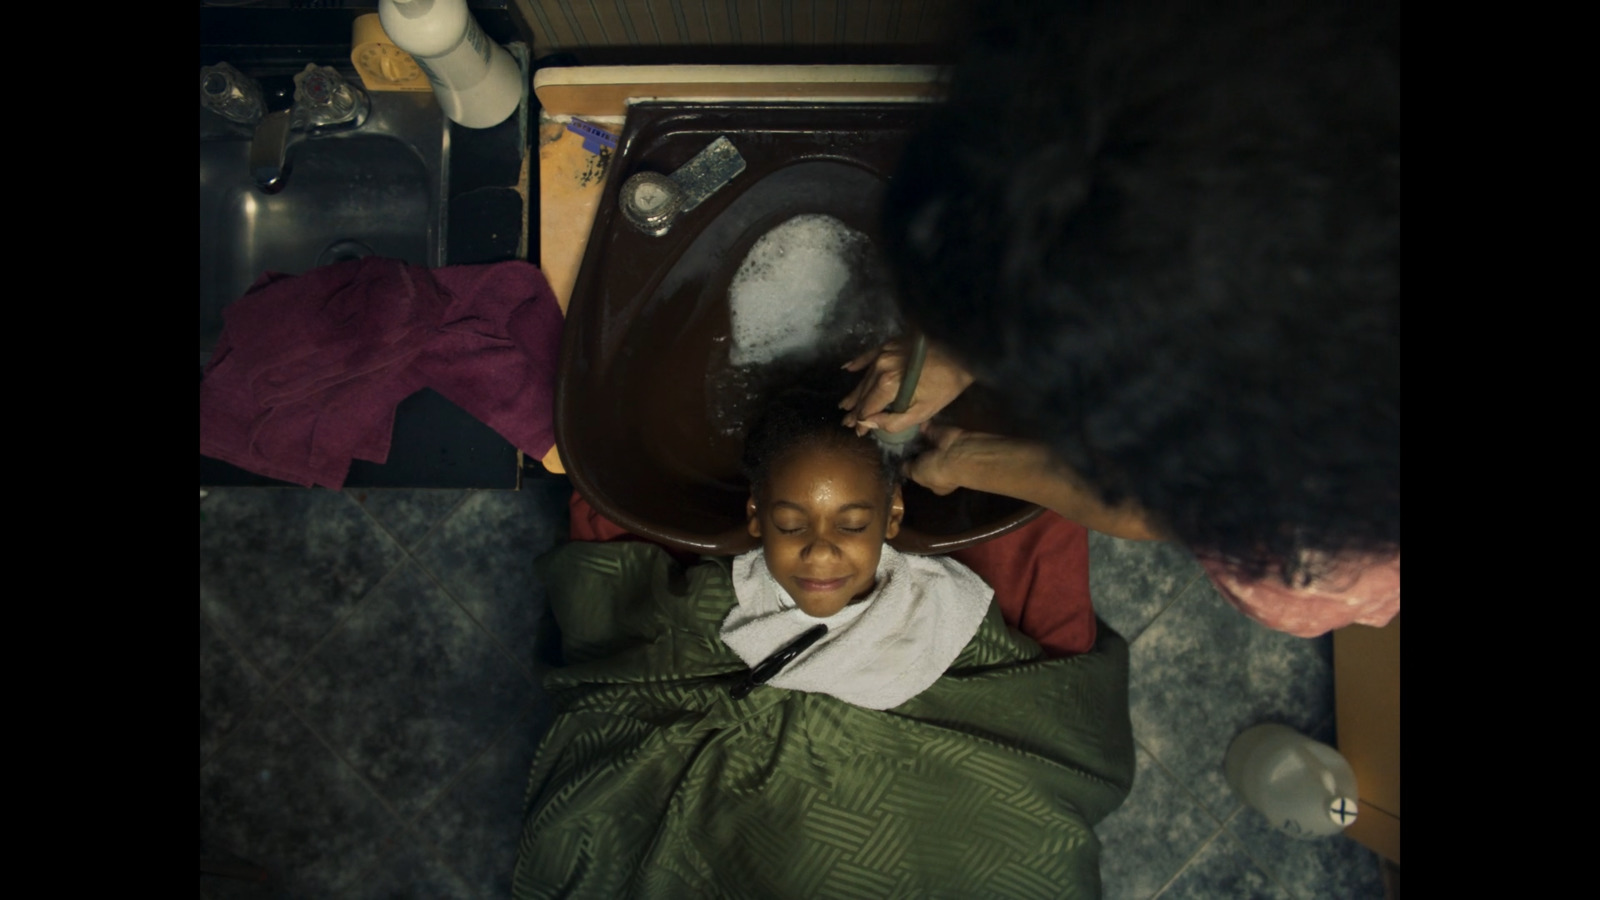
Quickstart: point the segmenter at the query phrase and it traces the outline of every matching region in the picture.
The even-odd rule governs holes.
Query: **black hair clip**
[[[755,686],[765,683],[775,676],[781,669],[824,636],[828,630],[826,624],[817,624],[804,632],[791,642],[769,656],[750,670],[745,679],[729,688],[732,699],[738,700],[748,695]]]

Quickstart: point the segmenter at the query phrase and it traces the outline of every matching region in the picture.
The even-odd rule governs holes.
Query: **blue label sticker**
[[[616,140],[609,132],[581,120],[573,119],[567,123],[567,129],[583,137],[583,146],[587,151],[597,154],[602,153],[602,147],[614,151],[616,147]]]

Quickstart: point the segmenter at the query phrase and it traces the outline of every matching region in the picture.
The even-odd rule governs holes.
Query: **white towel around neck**
[[[931,686],[961,652],[981,625],[994,592],[976,573],[951,558],[904,555],[885,544],[876,575],[876,586],[868,597],[825,619],[807,615],[769,573],[760,548],[738,556],[732,564],[732,580],[738,603],[725,620],[720,633],[725,642],[752,668],[819,622],[829,627],[826,635],[782,669],[767,684],[784,689],[828,694],[857,706],[881,710],[898,706]]]

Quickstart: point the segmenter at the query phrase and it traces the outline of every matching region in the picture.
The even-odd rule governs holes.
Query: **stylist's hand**
[[[909,342],[896,340],[858,356],[844,366],[846,370],[865,373],[860,383],[838,406],[848,411],[842,423],[862,435],[873,429],[895,432],[913,427],[929,420],[958,396],[973,382],[973,377],[932,341],[928,344],[923,367],[910,407],[905,413],[891,414],[884,411],[896,397],[904,378],[909,356]]]
[[[993,489],[989,483],[996,474],[1024,463],[1027,446],[1024,442],[998,435],[971,431],[953,426],[928,424],[923,430],[929,446],[903,465],[907,477],[938,495],[946,495],[961,487],[984,490]]]
[[[963,444],[972,433],[956,427],[931,425],[924,428],[924,436],[929,442],[929,446],[916,456],[904,463],[905,476],[940,496],[947,495],[962,486]]]
[[[1038,504],[1088,528],[1120,538],[1132,540],[1164,540],[1164,532],[1135,502],[1127,501],[1116,507],[1108,506],[1085,480],[1054,456],[1044,443],[929,423],[922,429],[930,447],[903,465],[906,476],[936,494],[945,495],[960,487],[1002,495]]]

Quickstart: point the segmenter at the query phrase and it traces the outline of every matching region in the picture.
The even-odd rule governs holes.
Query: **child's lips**
[[[797,577],[796,580],[802,588],[809,592],[824,593],[840,589],[846,585],[849,580],[848,576],[831,579],[812,579]]]

